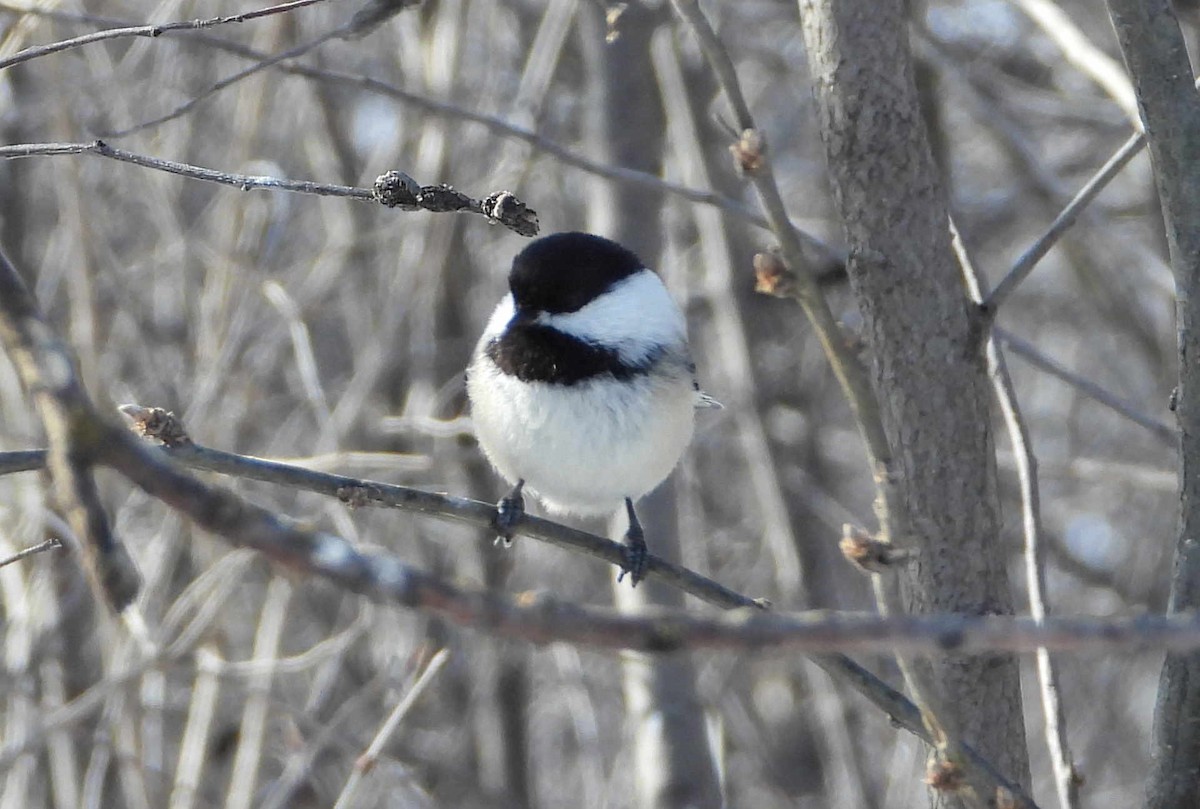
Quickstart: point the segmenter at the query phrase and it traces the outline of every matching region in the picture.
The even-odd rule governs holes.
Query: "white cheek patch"
[[[638,363],[665,346],[675,346],[686,343],[686,326],[682,313],[657,275],[646,268],[613,285],[607,292],[575,312],[563,314],[544,314],[537,318],[539,322],[592,343],[615,349],[626,362]]]

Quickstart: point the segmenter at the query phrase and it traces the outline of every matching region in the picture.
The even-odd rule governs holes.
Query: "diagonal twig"
[[[225,452],[189,442],[161,448],[171,459],[191,468],[287,486],[336,497],[353,506],[381,506],[401,509],[466,523],[487,529],[492,527],[496,513],[494,504],[391,484],[320,472],[289,464]],[[518,533],[558,547],[583,553],[618,566],[622,558],[620,546],[609,539],[527,514],[517,529]],[[648,568],[650,577],[676,587],[708,603],[725,608],[758,606],[762,604],[688,569],[652,556]],[[19,453],[0,453],[0,473],[40,469],[45,463],[45,451],[23,451]]]
[[[1145,145],[1145,136],[1140,132],[1129,138],[1077,193],[1063,209],[1043,234],[1020,256],[1006,275],[980,305],[984,311],[993,317],[1012,293],[1028,276],[1046,254],[1073,225],[1083,211],[1107,185]]]
[[[157,117],[118,130],[98,131],[93,133],[103,138],[120,138],[159,126],[188,114],[207,99],[227,88],[281,62],[301,56],[329,41],[343,37],[353,29],[353,23],[347,23],[324,33],[315,38],[257,62],[244,69],[214,83],[172,110]]]
[[[180,31],[204,29],[226,24],[243,22],[287,12],[325,1],[321,0],[292,0],[274,6],[240,14],[206,19],[121,27],[96,32],[44,45],[32,46],[0,60],[0,70],[38,58],[95,43],[115,39],[136,37],[153,38]],[[27,9],[11,9],[23,13]]]
[[[0,159],[14,159],[38,156],[95,155],[193,179],[235,187],[243,191],[270,190],[345,198],[382,204],[390,208],[398,207],[404,210],[422,210],[435,213],[460,212],[479,214],[524,236],[537,235],[539,228],[537,214],[509,191],[498,191],[482,199],[475,199],[445,184],[423,186],[404,173],[393,170],[380,175],[371,189],[263,176],[225,172],[140,154],[114,147],[101,140],[86,143],[43,143],[0,146]]]
[[[1067,383],[1088,397],[1150,431],[1164,444],[1173,448],[1177,445],[1177,435],[1169,425],[1144,412],[1134,405],[1083,376],[1072,371],[1043,353],[1027,340],[999,327],[993,327],[993,336],[1007,348],[1039,369]]]
[[[270,67],[305,54],[334,39],[360,38],[382,22],[406,8],[419,4],[422,0],[371,0],[348,21],[308,41],[295,46],[285,51],[263,58],[246,68],[216,82],[175,109],[156,118],[119,130],[100,133],[101,137],[117,138],[160,125],[186,115],[204,101],[219,92]]]
[[[34,555],[51,550],[58,549],[62,547],[61,541],[55,538],[51,538],[42,542],[24,549],[5,558],[0,558],[0,567],[3,567]]]

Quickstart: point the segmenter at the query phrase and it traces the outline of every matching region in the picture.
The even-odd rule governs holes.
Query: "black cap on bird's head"
[[[563,232],[541,238],[531,243],[514,258],[508,284],[518,311],[558,314],[577,311],[620,281],[645,268],[644,264],[633,252],[606,238],[581,232]]]

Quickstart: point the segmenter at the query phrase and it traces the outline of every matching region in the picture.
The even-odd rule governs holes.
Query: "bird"
[[[689,345],[685,318],[660,278],[636,254],[609,238],[582,232],[560,232],[534,240],[514,257],[508,277],[509,291],[497,305],[475,347],[467,372],[467,390],[476,438],[489,462],[514,488],[499,501],[493,527],[507,545],[525,512],[524,492],[534,495],[550,513],[581,516],[612,514],[624,505],[628,518],[618,582],[628,573],[633,587],[645,577],[650,554],[633,503],[663,482],[677,465],[693,436],[696,408],[721,406],[699,388]]]

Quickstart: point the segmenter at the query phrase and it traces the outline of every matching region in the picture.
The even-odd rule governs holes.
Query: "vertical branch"
[[[1176,312],[1180,372],[1176,412],[1180,435],[1180,519],[1169,610],[1176,612],[1200,608],[1200,342],[1200,221],[1195,216],[1200,207],[1200,103],[1180,26],[1167,0],[1108,0],[1109,9],[1126,64],[1132,76],[1144,124],[1162,210],[1176,286]],[[1200,791],[1200,653],[1168,654],[1161,674],[1155,724],[1155,762],[1149,783],[1147,806],[1151,809],[1182,809],[1193,806]]]
[[[987,355],[994,393],[1003,415],[1013,448],[1021,490],[1022,524],[1025,541],[1025,563],[1031,616],[1039,621],[1045,618],[1045,553],[1042,541],[1041,507],[1036,458],[1005,360],[997,339],[993,336],[988,339]],[[1037,671],[1042,700],[1046,738],[1061,809],[1079,809],[1078,787],[1080,782],[1069,750],[1065,716],[1059,694],[1058,678],[1048,650],[1041,647],[1036,654]],[[982,277],[976,270],[955,224],[950,221],[952,240],[971,298],[980,305],[986,297]]]
[[[694,31],[728,101],[741,134],[741,140],[731,148],[739,165],[754,185],[773,233],[778,240],[785,260],[794,275],[795,296],[815,330],[863,437],[874,473],[885,477],[891,454],[876,399],[864,370],[842,335],[841,330],[816,279],[820,271],[828,268],[828,256],[792,225],[776,180],[767,160],[767,145],[763,134],[757,129],[741,89],[733,63],[719,38],[695,0],[673,0],[673,7]],[[888,532],[888,514],[890,507],[886,496],[881,496],[879,506],[884,535]]]
[[[216,651],[210,644],[198,649],[196,660],[196,673],[191,686],[187,714],[180,740],[179,751],[169,803],[170,809],[191,809],[195,806],[202,781],[205,766],[209,759],[208,751],[221,690],[219,671],[220,660]]]
[[[1010,375],[998,343],[994,338],[988,341],[988,358],[997,399],[1013,445],[1021,491],[1023,533],[1025,540],[1024,556],[1031,617],[1040,620],[1046,618],[1045,591],[1045,553],[1041,540],[1042,532],[1036,458],[1029,442],[1028,430],[1017,402]],[[1036,664],[1043,709],[1046,739],[1050,754],[1050,761],[1061,808],[1076,809],[1080,806],[1078,790],[1079,782],[1070,751],[1057,673],[1047,649],[1039,648],[1036,653]]]
[[[264,743],[268,722],[273,673],[267,668],[249,677],[246,685],[247,693],[238,734],[238,742],[226,797],[225,809],[250,809],[264,750]],[[252,659],[268,665],[280,656],[280,647],[292,592],[292,586],[282,577],[272,577],[268,584],[256,631]]]

